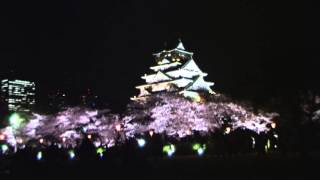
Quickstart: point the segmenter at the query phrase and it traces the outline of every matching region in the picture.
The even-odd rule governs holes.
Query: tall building
[[[8,111],[13,112],[17,112],[15,111],[22,112],[29,112],[34,108],[35,104],[35,83],[33,82],[22,80],[14,79],[16,80],[5,79],[1,81],[1,97],[5,103]]]
[[[178,92],[184,96],[190,98],[195,101],[201,101],[200,92],[207,92],[213,94],[215,94],[210,87],[215,84],[211,82],[206,82],[203,78],[207,76],[207,73],[202,72],[195,62],[193,58],[193,53],[186,51],[181,41],[180,41],[177,47],[171,50],[164,50],[161,52],[154,54],[157,65],[150,67],[153,72],[150,74],[146,74],[140,78],[145,80],[146,84],[136,86],[136,88],[140,90],[140,94],[130,99],[135,100],[143,100],[150,95],[158,92],[169,91]]]

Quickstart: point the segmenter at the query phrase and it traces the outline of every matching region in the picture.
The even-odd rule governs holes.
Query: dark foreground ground
[[[29,159],[13,158],[5,158],[1,157],[0,175],[5,179],[16,178],[30,179],[34,178],[45,179],[103,179],[199,179],[252,179],[256,180],[267,179],[318,179],[319,175],[320,156],[315,154],[303,154],[297,153],[285,154],[276,154],[262,155],[254,154],[242,154],[207,156],[200,157],[194,156],[157,157],[157,158],[137,156],[133,157],[112,157],[105,155],[102,159],[96,158],[90,158],[71,160],[54,159],[39,161]]]

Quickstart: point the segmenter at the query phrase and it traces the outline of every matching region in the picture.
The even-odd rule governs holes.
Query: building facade
[[[156,65],[149,68],[154,72],[145,75],[141,77],[147,83],[135,87],[140,90],[139,95],[131,98],[133,100],[143,100],[150,95],[159,92],[167,91],[172,92],[178,92],[184,96],[190,98],[195,101],[200,101],[201,98],[199,92],[206,92],[211,94],[215,94],[214,93],[211,88],[214,84],[213,82],[208,82],[204,80],[208,73],[202,72],[195,62],[193,58],[193,53],[185,50],[184,46],[181,41],[180,41],[177,47],[173,49],[169,50],[164,50],[158,53],[154,53]]]
[[[35,83],[30,81],[20,80],[17,79],[13,80],[7,79],[5,79],[1,81],[1,98],[5,103],[6,109],[10,112],[30,112],[34,107],[36,102],[35,99],[35,89],[36,91]]]

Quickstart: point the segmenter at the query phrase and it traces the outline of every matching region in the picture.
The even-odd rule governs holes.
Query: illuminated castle
[[[212,82],[207,82],[203,79],[208,74],[203,72],[202,72],[195,62],[193,58],[193,53],[186,51],[181,41],[175,49],[169,50],[164,50],[161,52],[154,54],[157,65],[149,68],[154,72],[140,77],[145,80],[146,84],[136,86],[136,88],[140,90],[140,94],[131,98],[133,100],[143,100],[150,95],[159,92],[167,91],[168,92],[178,92],[184,96],[190,98],[195,101],[200,101],[200,92],[206,92],[211,94],[215,94],[210,87],[215,84]]]

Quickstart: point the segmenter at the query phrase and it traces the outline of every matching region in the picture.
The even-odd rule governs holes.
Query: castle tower
[[[178,92],[184,96],[192,99],[195,101],[200,101],[200,96],[199,92],[206,92],[211,94],[215,94],[210,87],[214,85],[214,83],[205,81],[204,79],[207,75],[207,73],[202,72],[195,62],[193,58],[193,53],[185,50],[183,43],[180,41],[177,47],[171,50],[164,50],[158,53],[153,54],[155,58],[157,65],[150,67],[153,72],[145,75],[141,77],[147,83],[135,87],[140,90],[140,94],[131,98],[133,100],[143,100],[150,95],[159,92],[167,91],[174,92]]]

